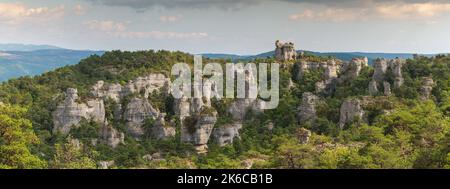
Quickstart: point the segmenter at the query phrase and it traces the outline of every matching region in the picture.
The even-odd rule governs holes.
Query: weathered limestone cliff
[[[105,111],[103,101],[96,99],[87,101],[87,103],[82,103],[76,102],[78,99],[78,94],[77,89],[68,88],[66,92],[66,97],[63,103],[57,106],[56,110],[53,113],[53,119],[54,123],[53,132],[56,133],[58,132],[66,136],[70,131],[72,127],[76,127],[82,119],[91,120],[101,123],[105,122]]]
[[[99,131],[99,139],[112,147],[115,147],[124,141],[124,134],[118,131],[108,124],[105,118],[105,109],[104,100],[111,99],[118,104],[114,108],[114,122],[123,119],[126,121],[126,127],[132,136],[138,139],[144,134],[145,128],[143,128],[145,120],[150,119],[156,120],[155,124],[152,128],[152,135],[158,139],[163,139],[175,135],[175,131],[173,127],[166,126],[164,119],[164,114],[162,114],[151,106],[147,99],[150,93],[156,90],[160,90],[167,94],[169,91],[170,80],[162,74],[150,74],[144,77],[139,77],[131,81],[125,86],[118,84],[110,84],[100,81],[91,87],[90,96],[85,103],[77,102],[78,98],[77,89],[68,88],[66,92],[66,97],[63,103],[61,103],[53,113],[54,126],[53,133],[59,132],[65,135],[69,133],[72,127],[77,127],[82,119],[91,120],[99,123],[103,125]],[[139,96],[130,100],[126,106],[124,111],[122,111],[121,102],[125,96],[132,95]]]
[[[151,106],[147,99],[145,97],[144,99],[140,98],[133,98],[128,104],[127,106],[123,117],[126,122],[126,127],[128,131],[134,138],[138,139],[144,135],[146,130],[142,127],[147,119],[151,119],[156,120],[160,117],[160,112]]]
[[[124,143],[124,138],[125,136],[123,132],[120,132],[115,129],[111,126],[109,125],[107,121],[105,121],[99,133],[100,135],[100,140],[106,144],[112,147],[112,148],[116,148],[119,144]]]

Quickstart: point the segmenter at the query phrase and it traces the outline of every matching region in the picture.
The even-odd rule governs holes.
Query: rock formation
[[[426,100],[430,98],[431,94],[434,84],[434,79],[433,81],[432,77],[424,77],[422,80],[422,85],[420,91],[420,99],[422,100]]]
[[[145,130],[143,127],[144,124],[147,119],[151,119],[156,120],[160,117],[160,112],[151,106],[147,99],[135,98],[133,98],[128,104],[125,111],[124,115],[124,119],[126,122],[126,127],[129,133],[135,138],[139,138],[145,134]]]
[[[112,148],[116,148],[119,144],[124,143],[124,138],[125,136],[123,132],[119,132],[111,126],[105,121],[99,133],[100,137],[100,140],[104,142],[106,144],[112,147]]]
[[[284,43],[277,40],[275,43],[276,48],[275,51],[275,56],[276,60],[281,61],[291,61],[296,60],[297,54],[297,53],[294,47],[294,44],[291,42]]]
[[[91,120],[101,123],[105,122],[105,111],[103,101],[96,99],[87,101],[87,103],[77,103],[78,97],[77,89],[68,88],[66,92],[66,97],[63,103],[57,106],[56,110],[53,113],[53,120],[54,124],[53,131],[55,133],[59,132],[64,135],[68,134],[73,126],[77,126],[82,119]]]
[[[298,141],[302,144],[307,144],[309,141],[309,139],[311,135],[311,131],[310,131],[307,129],[303,128],[299,128],[298,130],[297,128],[297,133],[296,133]]]
[[[382,84],[384,89],[383,95],[388,96],[391,94],[391,85],[392,84],[387,81],[386,75],[389,71],[391,73],[393,78],[388,78],[393,80],[393,82],[394,88],[398,88],[402,86],[404,82],[404,79],[402,75],[402,67],[405,63],[405,61],[398,58],[389,60],[383,58],[379,59],[374,60],[374,73],[372,77],[372,80],[369,85],[369,93],[373,96],[378,94],[379,93],[378,89]]]
[[[353,80],[357,78],[359,76],[361,69],[368,66],[368,60],[365,56],[365,58],[354,58],[349,62],[343,65],[340,72],[341,72],[341,74],[338,81],[341,83]]]
[[[316,117],[316,108],[315,108],[318,97],[309,92],[304,92],[302,98],[302,103],[299,108],[298,116],[299,120],[300,123],[304,123],[314,121]]]
[[[242,124],[238,123],[234,123],[232,124],[228,124],[214,128],[213,132],[213,136],[215,140],[219,145],[220,146],[224,146],[228,144],[232,144],[235,137],[239,138],[240,136],[239,131],[242,127]]]
[[[192,143],[195,147],[198,153],[207,153],[207,142],[208,142],[214,126],[217,120],[217,112],[213,111],[209,113],[202,113],[197,115],[193,115],[185,118],[182,122],[181,141],[186,142]]]
[[[362,108],[362,102],[358,99],[351,98],[353,99],[349,99],[345,100],[341,106],[340,111],[340,117],[339,126],[342,130],[343,129],[345,125],[350,123],[356,120],[357,119],[364,119],[365,113],[363,109]]]
[[[119,102],[122,97],[132,94],[143,94],[143,97],[146,98],[154,91],[159,90],[167,95],[169,93],[170,85],[170,79],[166,77],[162,74],[150,74],[144,77],[139,77],[133,80],[131,80],[124,86],[120,86],[122,85],[116,83],[112,84],[108,84],[101,80],[96,83],[91,89],[91,93],[94,97],[99,98],[104,98],[102,99],[110,98],[117,102]]]
[[[143,94],[143,95],[146,99],[153,91],[160,90],[166,94],[168,94],[170,89],[170,79],[166,77],[162,74],[149,74],[148,76],[144,77],[139,77],[133,80],[128,82],[123,88],[122,91],[122,95],[125,96],[131,94]]]
[[[160,114],[156,121],[156,123],[152,126],[151,130],[151,134],[153,138],[160,140],[164,140],[174,136],[176,135],[176,132],[175,127],[170,126],[165,124],[164,115],[165,114]]]

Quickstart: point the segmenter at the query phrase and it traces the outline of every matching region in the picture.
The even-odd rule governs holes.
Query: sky
[[[292,41],[297,49],[325,52],[355,52],[426,53],[450,53],[450,0],[277,0],[128,0],[0,0],[0,43],[48,44],[72,49],[107,50],[137,50],[156,49],[177,50],[193,53],[224,53],[250,55],[269,51],[275,49],[274,40]]]

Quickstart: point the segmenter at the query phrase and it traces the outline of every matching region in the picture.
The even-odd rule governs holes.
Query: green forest
[[[393,168],[406,169],[450,169],[450,55],[438,55],[434,57],[424,57],[420,56],[407,60],[401,69],[405,84],[392,90],[388,96],[382,94],[370,95],[369,86],[374,73],[374,66],[363,67],[356,78],[337,83],[331,95],[317,94],[319,101],[316,106],[316,116],[313,121],[299,122],[298,115],[298,107],[302,105],[302,98],[306,92],[315,93],[315,83],[323,79],[321,68],[307,72],[300,78],[297,75],[299,61],[319,62],[334,59],[333,57],[322,57],[306,54],[297,60],[284,62],[280,70],[280,102],[277,108],[258,113],[248,110],[239,133],[240,137],[236,137],[231,144],[220,146],[213,140],[208,140],[208,153],[197,154],[193,145],[180,140],[181,125],[172,107],[174,99],[167,95],[152,93],[148,98],[152,105],[166,114],[165,120],[173,122],[176,129],[176,136],[163,140],[158,140],[147,136],[140,140],[135,140],[127,131],[121,121],[110,121],[116,129],[125,133],[124,142],[115,148],[100,143],[91,145],[91,139],[98,138],[100,125],[92,120],[83,120],[77,128],[71,130],[69,135],[53,133],[53,120],[52,113],[64,99],[64,93],[68,87],[77,89],[80,102],[90,97],[89,89],[100,80],[110,83],[124,84],[137,77],[152,73],[161,73],[169,77],[172,66],[179,62],[193,63],[193,56],[184,52],[154,51],[150,50],[133,52],[121,51],[105,52],[102,56],[94,55],[82,60],[78,65],[67,66],[33,77],[23,77],[6,81],[0,84],[0,169],[94,169],[101,168],[100,162],[115,162],[108,168],[119,169],[147,168],[152,169],[240,169],[244,168],[261,169],[389,169]],[[355,119],[341,127],[340,122],[340,106],[348,99],[370,99],[364,108],[366,119]],[[214,99],[212,105],[218,111],[218,119],[214,127],[229,123],[231,119],[226,110],[230,103],[228,99]],[[424,77],[431,78],[434,82],[429,98],[422,98],[421,93]],[[114,102],[105,102],[106,117],[112,114]],[[205,63],[210,62],[226,63],[231,60],[203,58]],[[301,142],[306,129],[311,132],[308,142]],[[275,62],[274,58],[257,59],[252,62]],[[151,128],[154,124],[154,120],[148,119],[143,127]],[[393,84],[393,77],[386,73],[386,81]]]

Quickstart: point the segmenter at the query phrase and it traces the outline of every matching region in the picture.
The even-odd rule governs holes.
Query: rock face
[[[232,144],[235,137],[239,138],[240,136],[239,131],[242,127],[242,124],[238,123],[235,123],[231,124],[227,124],[213,129],[213,136],[219,145],[220,146],[224,146],[228,144]]]
[[[356,79],[359,75],[362,68],[368,66],[368,60],[365,56],[365,58],[354,58],[349,62],[343,65],[341,69],[341,74],[338,81],[341,83],[348,81],[350,81]]]
[[[150,94],[154,91],[159,90],[166,94],[170,93],[169,92],[170,86],[170,78],[165,77],[163,74],[150,74],[144,77],[139,77],[135,79],[128,82],[124,87],[119,84],[107,84],[103,81],[98,81],[91,89],[91,93],[94,97],[99,98],[104,98],[102,99],[110,98],[117,102],[119,102],[122,97],[132,94],[143,94],[143,97],[148,98],[149,94]]]
[[[296,60],[297,54],[297,53],[294,47],[294,44],[291,42],[284,43],[277,40],[275,43],[276,48],[275,51],[275,56],[276,60],[281,61],[289,61]]]
[[[314,121],[316,117],[316,108],[315,108],[318,97],[309,92],[305,92],[302,97],[302,104],[300,105],[298,114],[299,122],[302,123]]]
[[[131,94],[143,94],[144,98],[148,98],[149,94],[156,90],[160,90],[166,94],[168,94],[170,89],[170,79],[166,77],[162,74],[151,74],[145,77],[139,77],[133,80],[128,82],[124,87],[122,91],[122,95],[125,96]]]
[[[63,103],[57,106],[56,110],[53,113],[53,120],[54,124],[53,131],[55,133],[59,132],[64,135],[68,134],[73,126],[77,126],[82,119],[91,120],[101,123],[105,122],[105,111],[103,101],[97,99],[88,101],[87,104],[75,102],[78,98],[77,89],[68,88],[66,92],[66,97]]]
[[[167,139],[176,135],[176,132],[175,127],[169,126],[165,124],[164,115],[162,114],[160,114],[157,121],[156,122],[152,127],[151,129],[151,133],[152,137],[159,140],[163,140]]]
[[[126,127],[128,131],[133,137],[138,138],[139,138],[145,134],[145,131],[143,127],[142,127],[147,119],[151,119],[156,120],[160,115],[159,111],[153,108],[150,104],[146,98],[145,99],[137,98],[133,98],[128,104],[125,111],[124,115],[124,119],[126,122]]]
[[[394,79],[394,87],[397,88],[398,88],[403,85],[404,81],[404,79],[402,75],[402,67],[405,63],[405,60],[404,60],[397,58],[389,61],[389,68],[390,66],[392,73],[393,71]]]
[[[374,69],[373,80],[379,83],[380,82],[384,81],[385,74],[387,70],[387,66],[388,66],[387,62],[384,58],[382,59],[377,59],[375,60],[373,66],[374,64]]]
[[[356,118],[363,119],[364,119],[365,112],[364,111],[362,108],[362,103],[360,100],[356,99],[346,99],[341,106],[340,111],[340,117],[339,126],[342,130],[346,124],[350,123],[356,119]]]
[[[378,85],[376,81],[375,80],[371,80],[373,81],[370,81],[369,86],[369,94],[373,96],[377,95],[379,91],[378,92],[378,88],[377,84]]]
[[[420,91],[420,99],[422,100],[426,100],[430,98],[431,94],[434,84],[434,82],[432,78],[430,77],[424,77],[422,80],[422,85]]]
[[[232,115],[233,120],[237,121],[241,121],[244,120],[245,116],[246,116],[248,111],[251,110],[256,112],[260,112],[261,110],[262,101],[260,100],[246,98],[244,99],[236,99],[230,106],[227,111]]]
[[[378,94],[379,93],[378,89],[382,84],[384,89],[383,95],[388,96],[391,94],[391,83],[385,80],[387,79],[385,75],[389,72],[391,72],[393,77],[393,82],[394,88],[398,88],[402,86],[404,82],[404,79],[402,75],[402,67],[405,63],[405,61],[398,58],[389,60],[383,58],[381,59],[376,59],[374,62],[374,73],[372,77],[372,80],[369,85],[369,93],[374,96]]]
[[[125,137],[124,133],[120,132],[119,132],[115,129],[113,127],[109,126],[107,122],[105,122],[105,123],[102,127],[99,134],[100,134],[100,139],[106,144],[112,147],[112,148],[116,148],[119,144],[124,143],[124,137]]]
[[[385,81],[383,82],[384,94],[386,96],[390,96],[391,94],[391,86],[389,82]]]
[[[181,141],[191,143],[194,145],[198,153],[207,153],[207,143],[209,140],[215,124],[217,120],[217,111],[213,108],[212,108],[210,103],[207,103],[208,100],[201,98],[188,98],[185,96],[179,99],[175,99],[174,110],[177,116],[179,116],[181,123]],[[193,91],[194,90],[202,90],[198,87],[194,87]]]
[[[324,71],[324,78],[327,79],[336,78],[338,73],[340,69],[338,63],[334,60],[329,60],[325,62],[309,62],[304,60],[300,60],[297,64],[297,72],[296,74],[297,78],[295,79],[300,80],[306,72],[313,70],[323,69]]]
[[[210,114],[202,114],[186,117],[182,122],[181,141],[186,142],[193,143],[198,153],[207,153],[207,142],[208,142],[214,126],[217,120],[217,112],[213,112]]]

